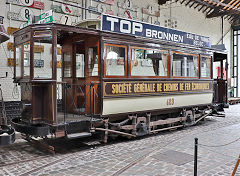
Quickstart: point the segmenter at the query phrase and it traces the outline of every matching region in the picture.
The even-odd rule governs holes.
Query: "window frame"
[[[190,79],[188,78],[193,79],[199,79],[200,77],[199,68],[200,64],[199,66],[200,57],[199,54],[188,53],[186,52],[172,51],[171,56],[171,66],[170,70],[171,74],[171,78],[177,78]],[[173,76],[173,54],[179,54],[191,56],[197,56],[198,60],[197,62],[198,66],[197,76],[196,77],[192,77],[178,76]]]
[[[53,58],[54,57],[53,54],[52,50],[53,46],[53,38],[51,42],[52,43],[47,43],[51,45],[50,50],[51,50],[50,55],[51,53],[51,57],[50,62],[52,62],[52,67],[50,63],[51,73],[52,76],[47,78],[43,77],[35,77],[35,71],[37,70],[34,64],[35,56],[35,54],[38,52],[34,52],[35,41],[37,44],[37,41],[40,41],[44,39],[44,37],[34,37],[32,44],[33,43],[32,49],[33,47],[32,57],[33,61],[32,62],[33,65],[31,66],[32,70],[32,80],[52,80],[54,79],[53,70],[54,69]],[[47,63],[43,58],[44,62],[44,68],[46,63]],[[46,49],[45,44],[44,46],[43,44],[44,48],[44,52]],[[37,31],[41,31],[43,30],[39,30]],[[41,55],[45,52],[39,54],[41,54]]]
[[[121,45],[109,43],[104,43],[104,47],[103,45],[104,51],[104,57],[103,55],[104,63],[104,77],[107,78],[126,78],[127,76],[127,70],[128,66],[127,68],[128,62],[128,46],[126,45]],[[106,75],[107,70],[106,55],[107,54],[105,50],[106,45],[107,46],[112,46],[125,48],[125,52],[124,65],[124,74],[123,76],[117,75]]]
[[[33,29],[31,30],[31,34],[30,45],[31,43],[32,47],[30,47],[30,53],[31,75],[31,80],[51,80],[53,81],[57,79],[56,72],[56,64],[55,60],[57,60],[56,55],[57,57],[57,48],[56,50],[57,42],[57,29],[54,27],[50,27],[52,28],[39,28]],[[35,73],[34,58],[35,51],[34,53],[34,44],[35,42],[40,40],[44,40],[45,37],[50,37],[50,34],[52,37],[51,43],[51,49],[50,47],[51,53],[51,60],[52,64],[51,69],[52,75],[51,79],[50,77],[48,78],[34,77]],[[44,62],[44,67],[45,65],[45,60]],[[44,32],[46,32],[48,33],[44,33]],[[40,33],[38,33],[39,31]],[[43,33],[41,33],[42,31]],[[45,34],[47,35],[44,35]]]
[[[169,50],[166,50],[154,48],[140,47],[134,46],[130,46],[129,51],[130,58],[129,61],[129,67],[130,67],[129,71],[130,73],[129,74],[131,78],[169,78],[169,61],[170,55]],[[131,67],[132,61],[131,63],[132,59],[132,49],[138,49],[149,50],[153,50],[166,52],[168,53],[167,60],[167,75],[165,76],[136,76],[132,75],[131,71],[132,72],[131,68],[133,67]]]
[[[72,53],[73,55],[72,50],[65,50],[67,51],[62,51],[62,78],[73,78],[73,68],[74,70],[73,65],[73,61],[72,56],[73,58]],[[65,54],[69,54],[70,58],[70,75],[71,76],[67,77],[65,75],[66,66],[65,61],[66,57],[65,59]]]
[[[199,65],[200,67],[202,62],[201,58],[204,57],[210,58],[210,76],[208,77],[202,77],[201,74],[201,66],[200,69],[199,72],[200,70],[199,78],[202,79],[212,79],[213,74],[212,76],[213,69],[212,66],[213,68],[212,57],[213,56],[208,55],[200,54],[199,61]]]
[[[22,79],[24,74],[23,73],[23,44],[18,44],[20,45],[14,46],[14,79]],[[18,62],[20,70],[20,76],[17,75],[17,69],[16,71],[17,67],[17,48],[19,48],[19,51],[20,57]]]

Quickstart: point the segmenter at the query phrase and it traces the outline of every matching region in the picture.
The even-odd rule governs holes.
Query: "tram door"
[[[83,36],[79,35],[79,36],[73,38],[72,42],[65,42],[62,48],[63,60],[63,82],[67,83],[66,87],[63,92],[63,99],[67,98],[66,99],[66,108],[68,112],[73,113],[80,113],[89,115],[94,113],[98,113],[99,109],[98,103],[99,87],[99,55],[99,51],[98,38],[94,36]]]
[[[99,48],[99,39],[97,36],[93,36],[86,39],[85,44],[85,73],[86,93],[86,113],[89,114],[98,114],[100,109],[99,98],[100,100],[100,72],[99,68],[100,63],[99,54],[100,49]]]
[[[227,77],[227,66],[228,68],[227,61],[227,54],[224,54],[215,52],[214,54],[213,71],[213,77],[215,82],[214,87],[214,102],[219,104],[223,104],[223,105],[227,104],[228,100],[227,94],[228,90]]]

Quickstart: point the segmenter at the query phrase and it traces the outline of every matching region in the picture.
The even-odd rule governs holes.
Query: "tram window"
[[[76,54],[76,77],[84,77],[84,54]]]
[[[51,79],[52,77],[52,39],[50,38],[46,38],[44,39],[39,39],[34,41],[34,78],[41,79]]]
[[[30,44],[28,43],[26,43],[22,46],[24,47],[23,50],[23,67],[24,65],[23,72],[23,76],[25,77],[29,77],[30,75]]]
[[[72,76],[72,72],[71,67],[72,69],[71,64],[71,56],[70,52],[66,52],[63,54],[64,60],[64,65],[63,63],[64,67],[64,77],[71,77]]]
[[[221,66],[221,63],[217,61],[218,62],[213,62],[213,78],[215,79],[217,79],[221,78],[221,68],[220,70]]]
[[[106,71],[106,75],[111,76],[124,76],[125,74],[125,63],[126,47],[112,46],[107,45],[106,47],[105,45],[105,50],[106,56],[105,54]]]
[[[149,50],[133,48],[131,50],[131,75],[134,76],[167,76],[168,64],[167,65],[168,59],[168,53],[166,52],[161,51],[157,50]]]
[[[57,45],[57,80],[58,82],[62,82],[62,48],[58,43]]]
[[[198,56],[183,54],[178,54],[174,53],[173,55],[172,68],[172,76],[179,77],[197,77],[198,75]]]
[[[98,76],[98,48],[96,47],[91,47],[90,49],[89,47],[88,54],[89,59],[88,62],[88,70],[89,76]]]
[[[201,57],[201,63],[200,61],[201,65],[200,63],[201,67],[201,77],[210,77],[210,73],[211,63],[211,58],[209,57]]]
[[[22,64],[21,60],[22,62],[21,55],[21,49],[22,45],[18,46],[16,48],[16,77],[21,77],[22,76],[21,73],[21,67],[22,66],[21,62]]]

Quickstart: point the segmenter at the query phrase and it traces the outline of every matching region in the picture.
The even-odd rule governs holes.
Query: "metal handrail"
[[[0,86],[0,101],[2,105],[2,115],[3,117],[0,116],[0,125],[7,125],[7,119],[6,115],[5,104],[3,98],[2,90]],[[3,120],[3,124],[1,124],[2,122],[2,118]]]

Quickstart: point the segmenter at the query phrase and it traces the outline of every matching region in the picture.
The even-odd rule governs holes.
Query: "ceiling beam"
[[[205,6],[206,5],[202,5],[202,7],[197,10],[200,11],[205,7]]]
[[[224,2],[224,0],[221,0],[216,6],[218,7],[220,4]]]
[[[193,0],[189,0],[185,5],[186,6]]]
[[[214,10],[214,11],[206,15],[206,18],[212,18],[220,16],[227,14],[227,12],[219,12],[218,10]]]
[[[208,10],[207,13],[208,14],[214,11],[214,10],[210,8],[209,12]]]
[[[226,6],[222,9],[224,10],[232,4],[235,0],[231,0],[227,5],[228,6]]]
[[[240,0],[236,0],[227,10],[229,10],[235,6]]]
[[[195,9],[199,6],[201,5],[198,3],[197,4],[194,8]]]
[[[192,7],[196,2],[195,1],[188,7],[192,8]]]
[[[211,8],[207,6],[202,12],[205,13],[208,9],[212,9]]]
[[[217,12],[213,11],[212,13],[206,15],[206,18],[210,18],[222,16],[227,15],[240,15],[240,12],[236,11],[238,12],[234,11],[225,11]]]
[[[183,4],[185,1],[186,0],[183,0],[179,3]]]

